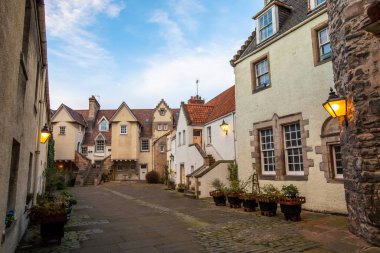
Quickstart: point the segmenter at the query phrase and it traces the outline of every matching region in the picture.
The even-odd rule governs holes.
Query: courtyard
[[[124,182],[112,182],[97,186],[70,188],[79,203],[74,208],[71,219],[65,227],[65,236],[60,246],[53,242],[44,246],[40,244],[38,236],[38,227],[30,227],[19,246],[17,253],[80,252],[145,252],[149,253],[162,252],[306,252],[314,253],[321,252],[367,252],[380,252],[380,248],[374,247],[348,232],[346,217],[302,211],[302,222],[289,222],[284,220],[278,209],[277,217],[262,217],[259,212],[246,213],[241,209],[232,209],[228,207],[216,207],[211,199],[196,200],[183,197],[183,194],[173,191],[165,190],[165,186],[160,184],[155,185],[142,183]]]

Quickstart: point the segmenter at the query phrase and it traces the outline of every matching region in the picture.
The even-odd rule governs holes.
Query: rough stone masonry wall
[[[346,95],[349,101],[348,116],[348,126],[341,135],[341,142],[343,147],[344,165],[344,182],[349,219],[349,230],[375,244],[380,245],[380,71],[380,40],[362,29],[369,22],[366,12],[371,0],[328,0],[328,6],[329,22],[333,52],[333,62],[335,86],[340,95]]]

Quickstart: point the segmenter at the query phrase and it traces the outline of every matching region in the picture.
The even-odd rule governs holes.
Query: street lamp
[[[220,126],[220,127],[226,134],[227,135],[229,128],[229,124],[227,124],[224,120],[223,118],[223,121],[221,125]]]
[[[344,117],[344,123],[346,127],[348,123],[347,120],[347,100],[346,98],[337,96],[335,92],[334,92],[332,88],[330,88],[330,91],[329,96],[327,100],[323,105],[323,106],[328,113],[334,118],[339,117]]]
[[[46,123],[45,125],[41,131],[40,136],[40,143],[44,144],[44,142],[45,144],[50,137],[51,135],[50,129],[49,131],[48,127]]]

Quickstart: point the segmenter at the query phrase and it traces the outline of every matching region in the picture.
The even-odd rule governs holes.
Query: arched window
[[[100,135],[96,138],[95,145],[95,152],[98,153],[104,153],[105,149],[105,140],[103,136],[101,135]]]
[[[99,125],[99,130],[102,131],[108,131],[108,124],[106,120],[104,118]]]

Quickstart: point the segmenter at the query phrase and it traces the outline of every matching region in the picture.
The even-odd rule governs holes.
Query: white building
[[[181,104],[175,138],[172,138],[175,147],[174,164],[176,184],[186,184],[196,197],[207,197],[210,190],[210,183],[215,177],[225,181],[227,177],[227,165],[235,161],[235,86],[232,86],[217,96],[206,103],[198,96],[191,97],[187,104],[183,103]],[[227,125],[228,131],[224,131],[220,128],[222,124]]]

